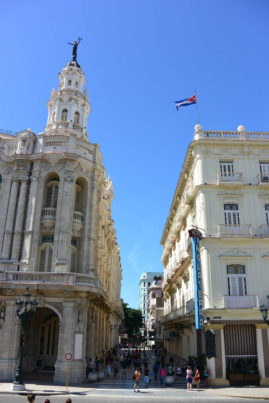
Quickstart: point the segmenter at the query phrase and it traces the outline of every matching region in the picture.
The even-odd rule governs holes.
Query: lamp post
[[[23,347],[26,334],[26,327],[33,315],[36,310],[37,306],[37,302],[35,298],[31,300],[31,295],[29,292],[29,288],[27,287],[22,300],[19,298],[16,302],[17,309],[16,312],[17,315],[21,321],[21,335],[20,339],[19,360],[17,369],[13,383],[13,390],[24,390],[25,388],[22,375],[22,369]]]
[[[264,304],[260,306],[260,311],[263,319],[266,324],[269,325],[269,319],[267,319],[268,313],[268,308],[269,310],[268,306],[265,306]],[[268,300],[269,299],[269,295],[267,295]]]

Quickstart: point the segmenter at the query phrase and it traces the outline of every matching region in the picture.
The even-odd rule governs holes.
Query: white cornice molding
[[[253,259],[253,256],[242,250],[238,249],[234,249],[232,250],[228,250],[218,256],[222,260],[231,260],[229,259],[236,260],[241,260],[243,259],[248,260]]]

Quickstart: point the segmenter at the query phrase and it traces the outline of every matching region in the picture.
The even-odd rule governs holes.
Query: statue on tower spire
[[[82,39],[81,37],[78,37],[78,40],[73,42],[73,43],[68,42],[68,44],[72,45],[73,46],[72,55],[72,61],[69,63],[73,65],[75,64],[78,67],[80,67],[77,62],[77,49],[78,45]]]

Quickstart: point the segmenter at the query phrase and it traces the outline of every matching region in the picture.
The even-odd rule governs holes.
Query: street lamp
[[[21,335],[20,339],[19,360],[17,369],[13,383],[13,390],[24,390],[25,388],[22,375],[22,368],[23,348],[26,332],[26,327],[33,315],[36,310],[37,306],[37,302],[35,298],[31,300],[31,295],[29,292],[29,288],[27,287],[22,300],[19,298],[16,302],[17,309],[16,312],[17,315],[21,321]]]
[[[268,306],[265,306],[264,304],[260,306],[260,311],[263,319],[266,324],[269,325],[269,319],[267,319],[268,311]],[[269,299],[269,295],[267,295],[268,300]]]

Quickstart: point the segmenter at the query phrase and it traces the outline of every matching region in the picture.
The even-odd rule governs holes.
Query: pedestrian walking
[[[200,372],[198,368],[196,368],[195,375],[194,374],[194,379],[196,386],[197,390],[199,388],[200,380]]]
[[[182,374],[182,370],[179,364],[176,369],[176,375],[178,379]]]
[[[159,367],[159,363],[160,362],[156,361],[153,366],[154,378],[155,382],[157,379]]]
[[[126,374],[127,370],[126,369],[127,365],[127,361],[125,360],[123,360],[122,367],[122,379],[126,379]]]
[[[135,391],[140,392],[139,387],[139,381],[140,373],[138,369],[136,369],[134,373],[133,380],[134,378],[134,393]]]
[[[35,399],[36,395],[34,394],[28,394],[27,397],[27,401],[30,403],[34,403],[35,401]]]
[[[160,375],[160,383],[162,387],[164,384],[165,370],[164,366],[161,366]]]
[[[148,388],[150,382],[150,378],[149,373],[150,372],[147,366],[144,371],[144,379],[145,387]]]
[[[206,368],[208,367],[204,367],[203,375],[204,379],[205,385],[208,386],[208,378],[210,374],[210,371]]]
[[[186,372],[186,378],[187,386],[187,390],[190,391],[192,390],[192,371],[191,366],[188,366]]]
[[[111,373],[111,366],[109,362],[106,367],[106,370],[105,370],[107,378],[109,378]]]
[[[45,399],[44,403],[51,403],[49,399]]]
[[[118,361],[115,359],[113,362],[113,368],[114,378],[116,378],[118,373]]]
[[[67,398],[65,402],[66,403],[72,403],[72,400],[69,398]]]

